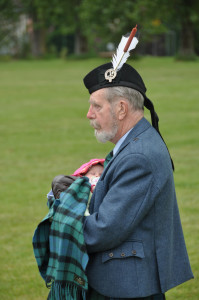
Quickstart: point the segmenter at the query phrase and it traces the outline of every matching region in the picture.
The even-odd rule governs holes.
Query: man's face
[[[115,113],[114,110],[111,105],[106,99],[105,89],[101,89],[91,94],[89,102],[90,102],[90,105],[89,110],[87,114],[87,117],[90,121],[91,126],[94,127],[95,131],[95,135],[98,141],[104,143],[108,141],[114,141],[115,136],[118,130],[118,121]]]

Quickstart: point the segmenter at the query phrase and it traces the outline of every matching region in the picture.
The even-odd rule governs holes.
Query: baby
[[[85,176],[89,178],[89,182],[91,183],[91,192],[93,192],[96,185],[104,169],[104,159],[91,159],[90,161],[84,164],[73,173],[72,176],[81,176],[79,177]]]
[[[84,164],[79,168],[71,175],[70,176],[64,175],[59,175],[54,178],[52,182],[52,190],[48,193],[47,198],[48,198],[48,202],[49,208],[53,202],[53,198],[58,199],[60,195],[60,193],[66,190],[78,177],[82,177],[85,176],[89,178],[89,181],[91,185],[91,193],[93,193],[95,187],[104,169],[104,159],[91,159],[90,161]],[[88,210],[89,202],[91,201],[88,201],[87,209],[86,210],[85,215],[89,215]]]
[[[97,164],[97,165],[92,166],[89,170],[84,176],[85,176],[89,178],[89,181],[91,185],[91,193],[93,193],[95,187],[104,169],[102,165],[101,164]]]

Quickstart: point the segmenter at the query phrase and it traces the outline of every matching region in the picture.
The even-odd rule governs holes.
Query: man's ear
[[[118,103],[117,112],[118,110],[118,118],[119,120],[123,120],[127,114],[128,110],[128,105],[127,101],[123,100],[120,100]]]

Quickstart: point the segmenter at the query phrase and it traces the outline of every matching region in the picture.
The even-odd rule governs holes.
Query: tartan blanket
[[[83,299],[86,299],[86,292],[88,288],[88,282],[85,271],[88,261],[88,255],[86,251],[86,247],[83,235],[83,218],[90,192],[90,184],[87,177],[82,177],[74,181],[68,189],[60,194],[60,198],[55,200],[49,209],[49,213],[47,215],[38,225],[33,236],[33,249],[40,274],[45,281],[47,287],[51,288],[50,294],[48,299],[57,300],[76,300],[81,295]]]

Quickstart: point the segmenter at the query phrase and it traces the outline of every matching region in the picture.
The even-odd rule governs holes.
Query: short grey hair
[[[120,86],[116,86],[118,87],[110,87],[106,88],[106,97],[108,101],[111,105],[115,103],[114,102],[122,98],[126,99],[129,103],[133,111],[134,110],[144,110],[144,98],[142,94],[138,91],[134,89],[126,87]]]

